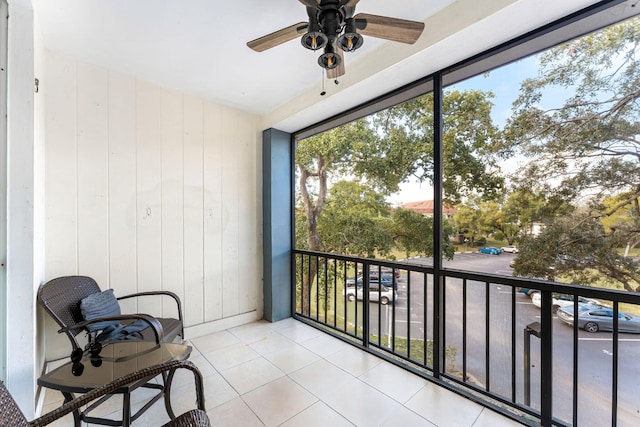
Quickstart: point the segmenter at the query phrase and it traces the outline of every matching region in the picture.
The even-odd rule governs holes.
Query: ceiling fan
[[[355,15],[355,7],[359,0],[298,0],[307,7],[309,22],[301,22],[248,42],[247,46],[256,51],[261,52],[289,41],[302,35],[301,42],[304,47],[313,50],[324,49],[324,53],[318,58],[319,65],[326,70],[328,78],[335,78],[344,74],[344,63],[343,52],[353,52],[363,44],[363,35],[410,44],[416,43],[424,28],[424,23],[420,22],[362,13]]]

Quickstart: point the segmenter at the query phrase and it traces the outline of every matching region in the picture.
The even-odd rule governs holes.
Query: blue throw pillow
[[[82,315],[85,320],[90,320],[103,317],[120,315],[121,311],[117,300],[112,289],[109,289],[102,292],[93,294],[83,299],[80,304],[80,308]],[[102,330],[112,325],[115,326],[120,323],[117,321],[107,321],[103,322],[98,322],[87,326],[88,331],[95,331]]]

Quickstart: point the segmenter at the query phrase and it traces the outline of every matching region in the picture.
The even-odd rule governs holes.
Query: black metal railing
[[[640,368],[633,361],[640,353],[640,340],[634,335],[622,333],[630,317],[618,317],[623,303],[626,310],[640,310],[640,295],[628,292],[570,285],[540,280],[446,269],[437,277],[428,262],[413,260],[394,262],[299,250],[294,250],[293,271],[295,317],[361,347],[460,394],[498,410],[523,423],[534,425],[638,425],[640,421],[635,391],[640,380]],[[584,306],[579,298],[588,298],[613,311],[612,333],[591,334],[580,329],[576,320],[570,328],[554,313],[561,302],[565,311],[576,313]],[[537,309],[527,295],[538,292]],[[564,300],[554,299],[561,294]]]

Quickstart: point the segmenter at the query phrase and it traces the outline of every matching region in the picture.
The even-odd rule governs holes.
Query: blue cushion
[[[80,308],[82,315],[85,320],[90,320],[103,317],[120,315],[121,311],[117,300],[112,289],[109,289],[102,292],[93,294],[83,299],[80,304]],[[117,321],[112,321],[98,322],[87,326],[88,331],[96,331],[104,329],[111,325],[117,325],[120,323]]]

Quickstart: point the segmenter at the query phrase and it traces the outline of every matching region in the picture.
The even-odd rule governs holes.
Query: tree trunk
[[[306,214],[307,242],[308,249],[311,251],[321,251],[321,240],[317,229],[318,219],[323,208],[327,192],[327,179],[324,158],[319,154],[317,161],[318,169],[314,174],[302,165],[298,165],[300,171],[299,186]],[[301,287],[302,313],[306,315],[310,315],[310,300],[311,288],[317,274],[317,267],[316,262],[311,263],[311,259],[309,259],[309,268],[303,272]],[[318,194],[315,204],[310,195],[307,186],[307,180],[313,176],[318,177]]]

